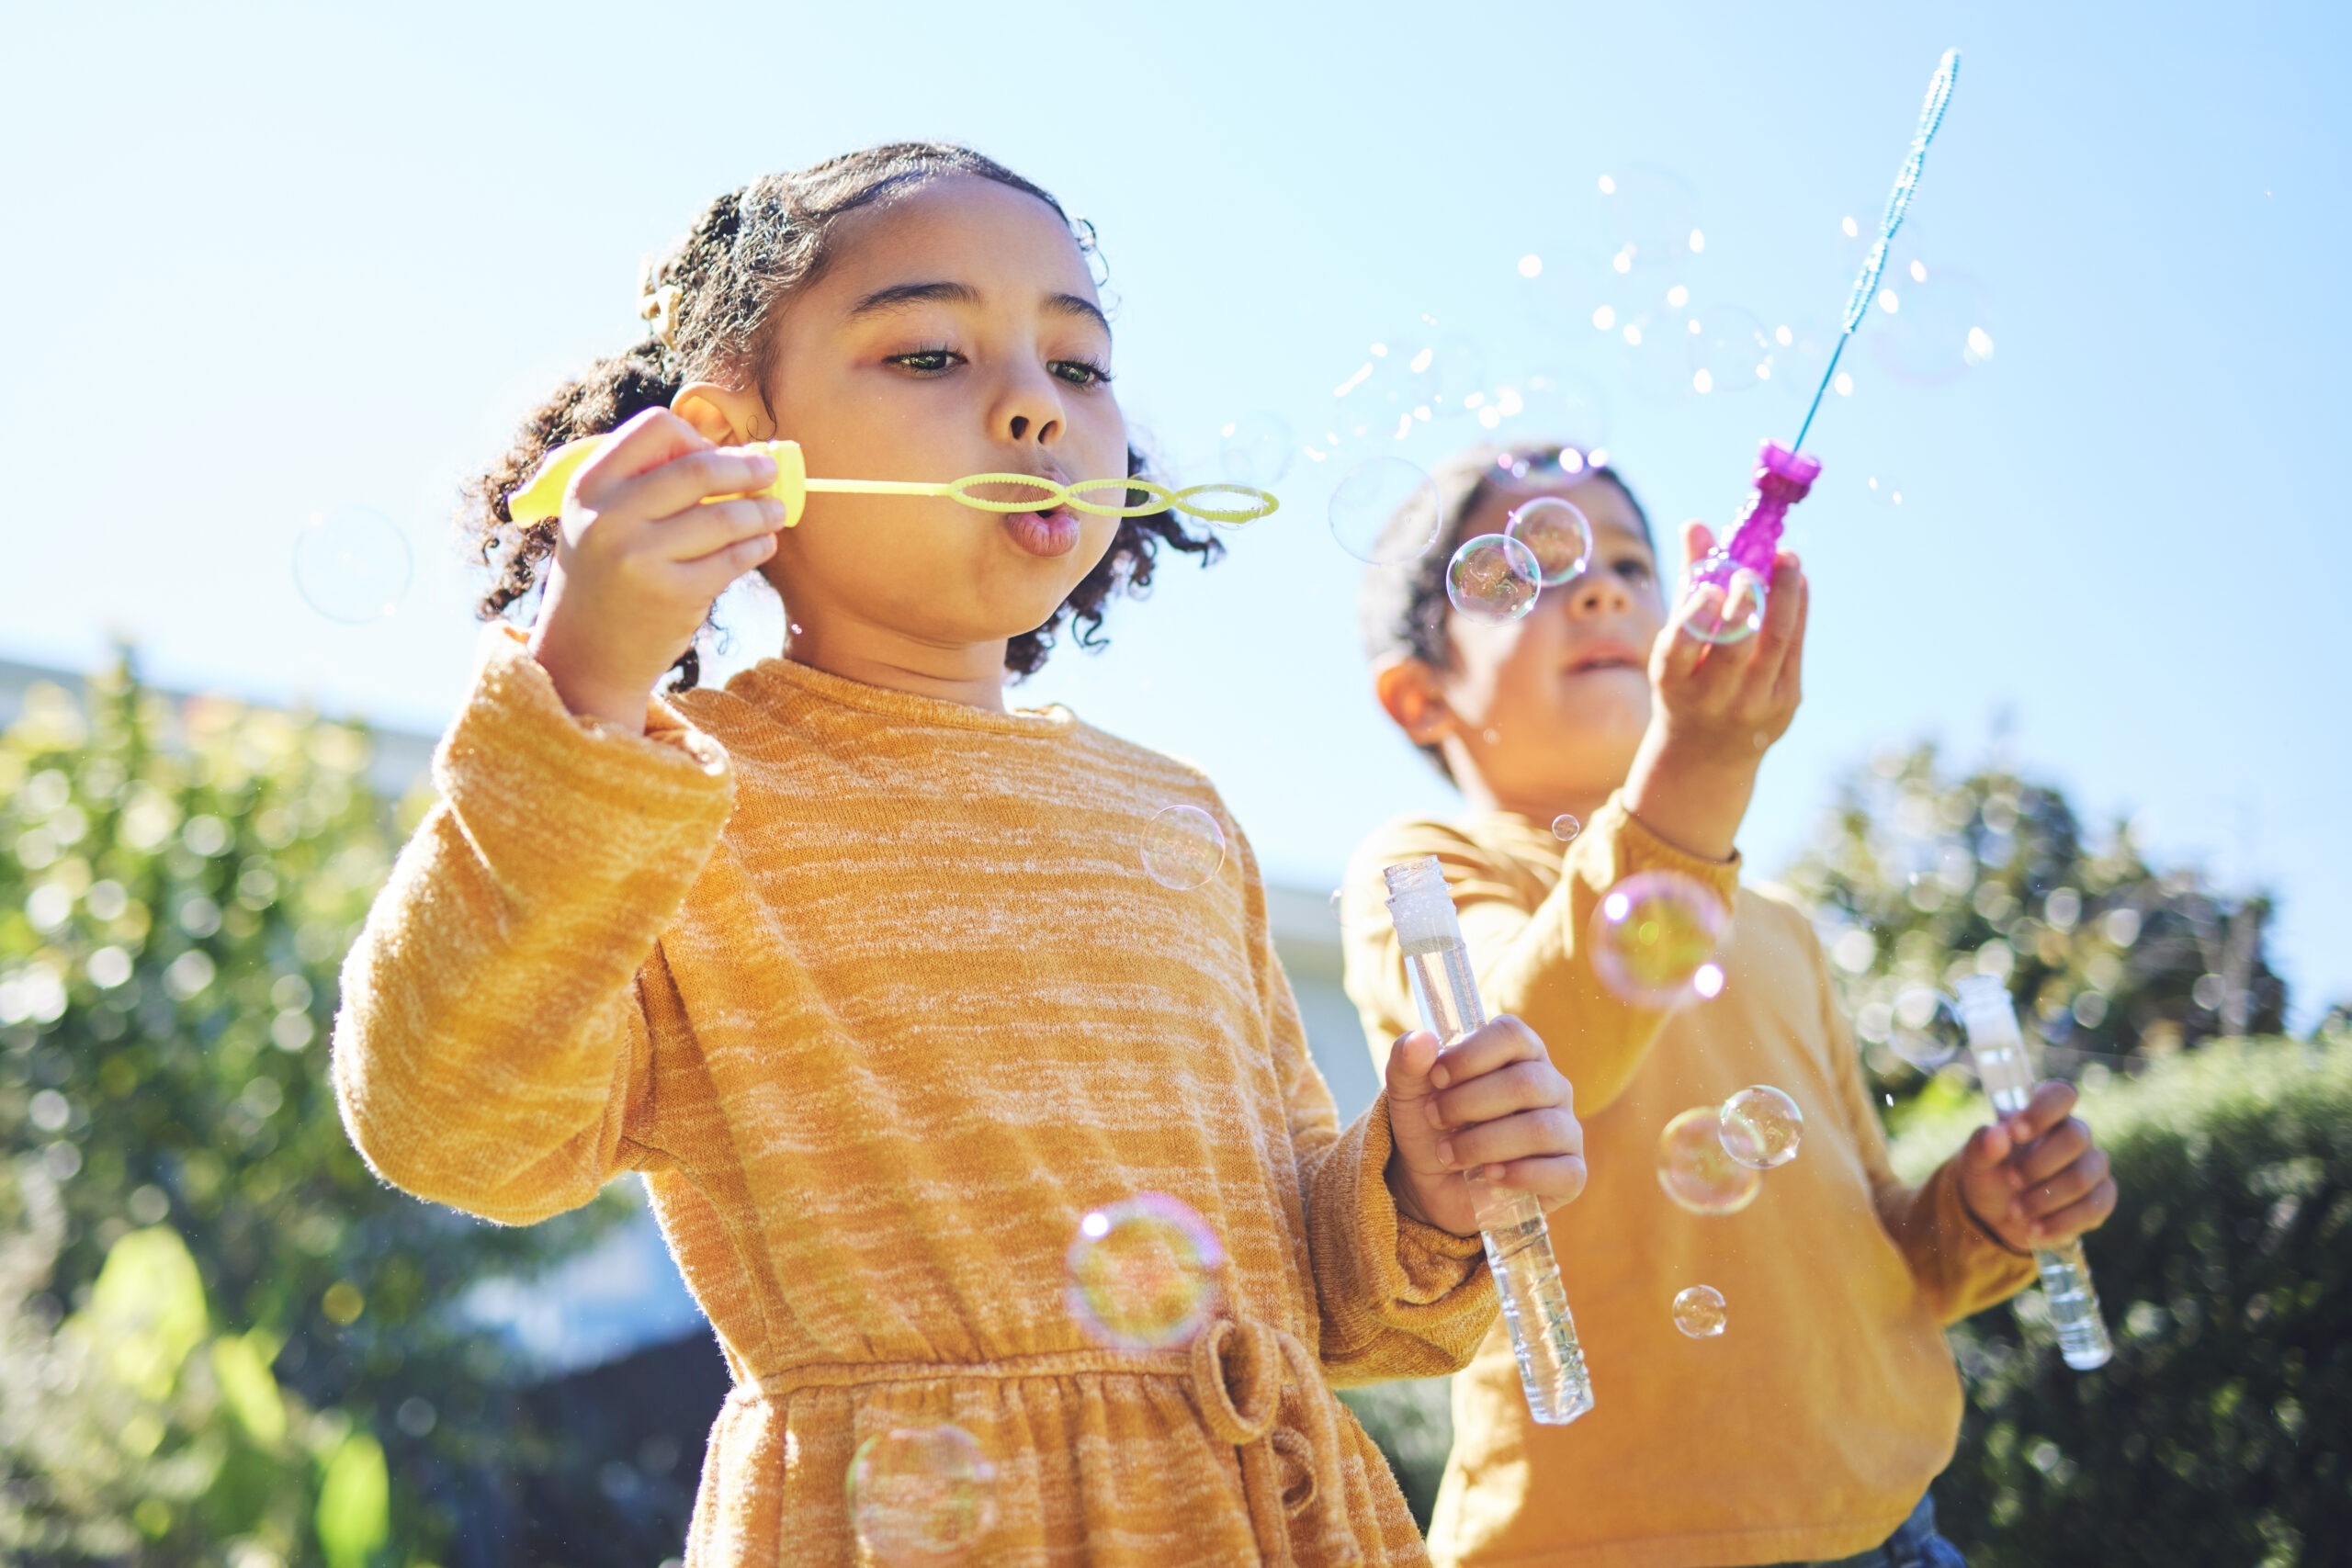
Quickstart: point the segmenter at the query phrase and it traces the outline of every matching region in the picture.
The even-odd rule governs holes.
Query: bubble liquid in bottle
[[[2032,1095],[2034,1077],[2007,985],[1996,976],[1972,976],[1958,980],[1955,991],[1974,1068],[1996,1111],[2005,1117],[2024,1111]],[[2034,1254],[2064,1360],[2076,1371],[2095,1370],[2111,1359],[2112,1347],[2079,1239],[2055,1248],[2036,1250]]]
[[[1594,1398],[1542,1209],[1535,1196],[1464,1175],[1532,1417],[1540,1424],[1564,1425],[1593,1408]],[[1386,868],[1387,901],[1423,1024],[1447,1047],[1485,1024],[1487,1019],[1453,901],[1436,856]]]

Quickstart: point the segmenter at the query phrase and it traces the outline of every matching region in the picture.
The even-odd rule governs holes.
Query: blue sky
[[[155,676],[437,728],[465,688],[472,587],[447,524],[455,486],[558,379],[632,335],[636,267],[722,187],[874,140],[920,134],[967,140],[1030,174],[1098,224],[1116,292],[1122,396],[1182,473],[1213,469],[1220,425],[1261,412],[1312,439],[1371,345],[1438,326],[1490,393],[1539,373],[1600,389],[1609,447],[1661,523],[1731,513],[1758,435],[1790,434],[1802,404],[1778,384],[1698,397],[1622,342],[1626,321],[1661,331],[1736,307],[1804,333],[1838,310],[1857,250],[1838,221],[1873,221],[1940,50],[1964,50],[1960,86],[1900,250],[1984,322],[1996,352],[1943,386],[1907,384],[1867,341],[1809,445],[1827,468],[1793,525],[1817,587],[1805,711],[1772,758],[1744,844],[1768,874],[1800,848],[1838,771],[1886,743],[1936,736],[1962,761],[1984,758],[1997,727],[2023,767],[2061,782],[2094,819],[2140,814],[2159,855],[2280,895],[2276,946],[2303,1017],[2352,989],[2352,836],[2335,806],[2348,770],[2342,481],[2324,455],[2352,406],[2346,103],[2325,73],[2346,44],[2344,13],[2313,7],[1278,6],[745,8],[701,20],[624,6],[11,6],[12,90],[0,107],[11,326],[0,382],[0,446],[11,476],[0,654],[78,666],[129,636]],[[1116,610],[1103,657],[1060,656],[1031,691],[1211,770],[1276,876],[1325,886],[1362,832],[1394,812],[1450,804],[1370,703],[1351,627],[1356,570],[1322,525],[1344,452],[1286,477],[1283,509],[1208,573],[1172,569],[1150,602]],[[316,616],[293,590],[290,547],[306,515],[354,503],[396,518],[417,554],[416,580],[390,620],[354,628]],[[1705,249],[1678,265],[1688,310],[1664,306],[1665,276],[1611,270],[1623,227],[1598,178],[1658,182],[1687,187]],[[1534,396],[1505,433],[1600,434]],[[1425,460],[1476,428],[1435,420],[1406,446]],[[774,626],[751,605],[746,647]]]

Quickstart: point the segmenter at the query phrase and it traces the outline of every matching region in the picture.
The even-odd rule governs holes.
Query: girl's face
[[[1037,198],[983,178],[956,176],[933,181],[841,220],[827,267],[786,305],[774,327],[763,407],[747,394],[725,399],[738,438],[773,435],[799,442],[811,477],[944,481],[984,472],[1024,473],[1064,481],[1126,476],[1125,420],[1109,386],[1111,338],[1087,264],[1062,219]],[[890,644],[918,665],[939,654],[1001,668],[1004,639],[1040,626],[1110,547],[1118,520],[1067,510],[1000,515],[946,500],[810,493],[800,525],[784,532],[764,573],[817,640]]]
[[[1657,564],[1639,518],[1621,490],[1604,479],[1541,488],[1492,487],[1464,529],[1464,538],[1502,531],[1510,511],[1538,494],[1558,494],[1582,509],[1594,529],[1596,552],[1588,572],[1567,583],[1544,589],[1534,608],[1521,620],[1498,625],[1449,615],[1452,668],[1434,673],[1446,720],[1441,740],[1458,779],[1475,772],[1489,796],[1518,808],[1542,811],[1602,796],[1623,783],[1650,717],[1649,656],[1667,615]]]

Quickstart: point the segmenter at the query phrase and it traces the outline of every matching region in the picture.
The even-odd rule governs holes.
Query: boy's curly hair
[[[666,406],[692,380],[764,386],[773,321],[786,299],[818,277],[831,259],[831,240],[841,220],[854,211],[937,179],[963,175],[987,179],[1034,197],[1071,223],[1059,203],[1044,189],[975,151],[945,142],[904,142],[868,147],[794,173],[764,175],[711,202],[683,240],[649,270],[643,293],[662,301],[661,329],[560,388],[523,421],[507,453],[465,487],[460,517],[473,553],[494,575],[477,609],[483,620],[497,618],[540,587],[559,537],[555,519],[518,526],[509,513],[506,496],[523,485],[549,450],[573,439],[611,431],[645,409]],[[1224,553],[1214,536],[1190,533],[1172,512],[1123,518],[1109,549],[1041,626],[1009,639],[1005,665],[1019,677],[1041,669],[1061,626],[1070,624],[1080,646],[1097,648],[1107,603],[1115,592],[1139,596],[1148,587],[1160,544],[1210,563]],[[700,674],[699,649],[691,646],[675,664],[677,688],[692,688]],[[1075,221],[1072,237],[1092,256],[1091,227]],[[1146,458],[1131,446],[1126,460],[1130,478],[1147,473]]]
[[[1626,482],[1611,467],[1591,465],[1581,449],[1556,443],[1532,443],[1509,446],[1483,445],[1455,455],[1432,471],[1441,519],[1437,538],[1423,553],[1393,566],[1375,566],[1365,571],[1359,592],[1359,626],[1367,660],[1376,666],[1393,656],[1416,659],[1439,671],[1450,667],[1453,657],[1445,629],[1452,608],[1445,587],[1448,565],[1468,522],[1498,481],[1528,474],[1532,468],[1559,467],[1564,454],[1575,453],[1581,478],[1606,480],[1627,500],[1655,553],[1648,515]],[[1408,503],[1385,526],[1375,555],[1392,558],[1401,555],[1425,523],[1426,512]],[[1419,748],[1451,782],[1452,775],[1438,747],[1424,744]]]

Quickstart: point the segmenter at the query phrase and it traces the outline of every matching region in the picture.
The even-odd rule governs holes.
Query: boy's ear
[[[708,382],[693,382],[683,388],[673,400],[671,410],[715,445],[732,446],[773,436],[762,400],[755,391],[732,389]]]
[[[1375,697],[1391,718],[1417,745],[1435,745],[1454,732],[1457,721],[1445,699],[1438,673],[1421,660],[1407,656],[1392,656],[1374,667],[1374,677]]]

